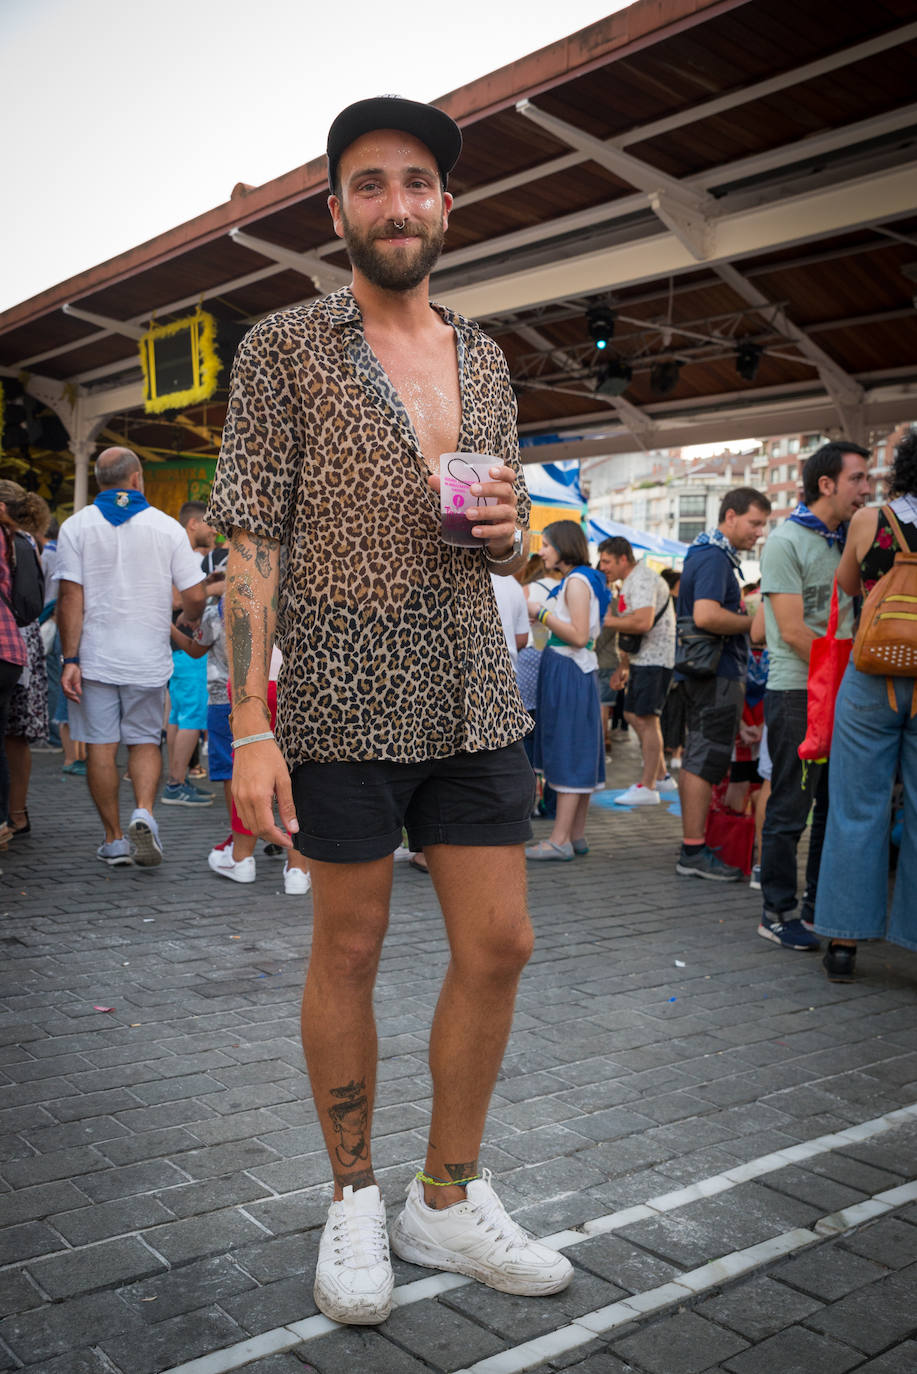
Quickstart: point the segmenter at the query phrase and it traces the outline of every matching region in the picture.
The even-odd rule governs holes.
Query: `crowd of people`
[[[846,440],[824,444],[804,465],[802,501],[765,540],[771,502],[760,490],[739,487],[722,498],[717,527],[701,533],[688,550],[681,574],[638,562],[627,539],[610,537],[598,546],[598,568],[610,591],[597,578],[579,522],[562,520],[544,529],[538,573],[561,578],[545,595],[534,596],[535,571],[520,574],[532,621],[549,635],[525,652],[540,661],[521,686],[534,706],[534,764],[558,798],[551,836],[526,850],[528,860],[566,862],[588,852],[585,831],[590,795],[603,786],[607,716],[622,693],[624,720],[634,728],[641,746],[642,776],[613,800],[637,809],[657,805],[666,793],[679,793],[683,837],[675,872],[719,883],[748,880],[763,896],[758,935],[790,951],[813,952],[827,939],[822,962],[830,981],[853,980],[857,939],[885,938],[917,949],[917,916],[909,895],[917,861],[913,752],[917,745],[917,689],[913,675],[887,679],[860,671],[851,660],[839,692],[831,760],[799,757],[808,727],[810,651],[827,630],[833,594],[839,599],[838,636],[851,640],[862,596],[892,567],[897,553],[917,548],[917,432],[910,433],[897,448],[888,507],[868,506],[867,450]],[[730,817],[738,843],[747,842],[747,866],[727,861],[708,835],[714,797],[719,820]],[[741,555],[762,542],[760,580],[743,586]],[[797,872],[799,843],[812,817],[801,899]],[[901,821],[890,853],[895,787],[900,782]],[[887,930],[886,911],[890,865],[899,867]]]
[[[853,977],[855,941],[883,934],[890,796],[898,767],[910,784],[890,938],[917,949],[917,929],[905,903],[915,875],[914,755],[917,727],[912,680],[885,689],[850,670],[841,693],[830,786],[824,766],[803,770],[795,752],[805,728],[806,667],[812,640],[824,631],[836,571],[847,625],[853,596],[887,567],[902,530],[917,532],[917,473],[913,436],[898,452],[892,517],[867,510],[866,454],[854,444],[827,444],[806,464],[804,501],[763,547],[760,609],[743,602],[740,556],[763,538],[771,506],[761,491],[738,487],[687,552],[674,605],[670,581],[637,560],[627,540],[605,540],[595,569],[579,522],[558,520],[543,531],[539,559],[529,562],[529,516],[508,367],[498,347],[476,324],[429,300],[429,282],[453,208],[447,181],[463,147],[459,127],[440,109],[391,96],[355,102],[334,119],[327,141],[330,222],[352,261],[352,285],[258,322],[236,352],[219,464],[207,509],[189,502],[176,522],[146,502],[141,462],[126,448],[107,449],[96,461],[97,498],[61,525],[52,569],[65,731],[85,748],[88,788],[105,833],[96,856],[109,867],[161,865],[164,850],[154,812],[166,742],[169,767],[159,802],[199,810],[214,804],[191,771],[195,743],[206,728],[210,779],[224,784],[232,835],[206,859],[216,878],[252,883],[256,835],[285,854],[285,891],[313,891],[311,947],[302,1005],[303,1045],[333,1188],[313,1285],[319,1310],[340,1323],[379,1324],[392,1308],[391,1246],[405,1261],[463,1274],[502,1291],[531,1297],[561,1292],[574,1276],[567,1257],[529,1235],[506,1212],[479,1155],[488,1108],[511,1028],[516,991],[535,939],[526,903],[526,862],[581,862],[592,795],[604,785],[606,731],[617,720],[637,733],[642,772],[620,800],[649,814],[665,793],[680,794],[683,836],[675,871],[686,878],[733,883],[744,875],[707,840],[711,798],[733,769],[731,788],[748,790],[772,763],[760,850],[761,935],[792,951],[815,948],[824,933],[829,977]],[[422,856],[442,910],[450,957],[430,1029],[432,1112],[426,1152],[390,1234],[371,1156],[377,1057],[373,991],[389,917],[393,857],[402,847]],[[0,559],[0,724],[8,742],[0,777],[0,844],[29,822],[15,740],[49,725],[11,712],[16,691],[45,688],[39,639],[12,614],[11,530],[29,528],[25,492],[0,485],[6,559]],[[456,452],[491,458],[490,474],[469,486],[464,540],[445,540],[439,460]],[[813,798],[817,807],[801,911],[797,918],[796,850]],[[553,818],[550,836],[533,844],[534,766],[545,779],[541,805]],[[135,805],[122,828],[118,744],[126,745]],[[228,540],[225,564],[217,567],[214,531]]]

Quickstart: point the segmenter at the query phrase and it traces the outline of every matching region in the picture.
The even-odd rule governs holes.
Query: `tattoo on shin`
[[[350,1186],[356,1191],[362,1188],[374,1185],[376,1180],[372,1168],[361,1169],[351,1172],[340,1169],[334,1168],[333,1175],[336,1185],[342,1188]]]
[[[369,1114],[365,1080],[351,1082],[341,1087],[331,1089],[331,1095],[339,1100],[330,1107],[328,1115],[337,1138],[334,1154],[338,1163],[346,1169],[351,1169],[360,1161],[366,1161],[369,1157],[369,1146],[367,1135]],[[346,1182],[354,1182],[349,1176]]]

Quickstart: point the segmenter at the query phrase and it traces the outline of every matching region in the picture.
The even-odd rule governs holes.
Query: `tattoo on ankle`
[[[338,1141],[334,1152],[338,1163],[348,1169],[369,1158],[369,1144],[367,1138],[367,1131],[369,1112],[364,1079],[330,1090],[332,1096],[339,1099],[329,1110],[329,1116]]]
[[[375,1184],[374,1174],[371,1168],[349,1173],[336,1169],[333,1171],[335,1184],[342,1189],[347,1186],[352,1186],[355,1191]]]
[[[460,1163],[445,1163],[445,1168],[451,1181],[466,1179],[476,1176],[479,1172],[479,1168],[477,1159],[472,1161]]]

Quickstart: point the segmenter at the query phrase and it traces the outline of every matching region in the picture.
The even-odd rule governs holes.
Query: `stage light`
[[[653,391],[660,395],[665,395],[673,391],[678,384],[682,364],[678,360],[672,359],[658,362],[652,366],[650,374],[650,384]]]
[[[613,358],[599,371],[595,387],[595,394],[612,397],[619,397],[624,393],[630,384],[633,376],[633,370],[629,363],[620,358]]]
[[[598,350],[605,351],[615,332],[615,313],[606,306],[596,305],[589,308],[586,314],[586,319],[589,332]]]
[[[764,350],[759,346],[751,342],[744,342],[737,345],[736,350],[736,369],[739,376],[750,383],[754,382]]]

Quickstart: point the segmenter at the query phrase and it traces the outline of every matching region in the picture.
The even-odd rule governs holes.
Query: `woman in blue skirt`
[[[541,608],[531,604],[529,614],[550,632],[543,654],[539,678],[534,744],[535,766],[557,794],[557,812],[550,838],[525,850],[529,860],[568,861],[589,851],[584,835],[590,796],[605,785],[605,758],[594,644],[610,599],[603,575],[588,565],[588,545],[580,523],[572,520],[553,522],[543,531],[540,551],[547,571],[558,570],[564,578]]]

